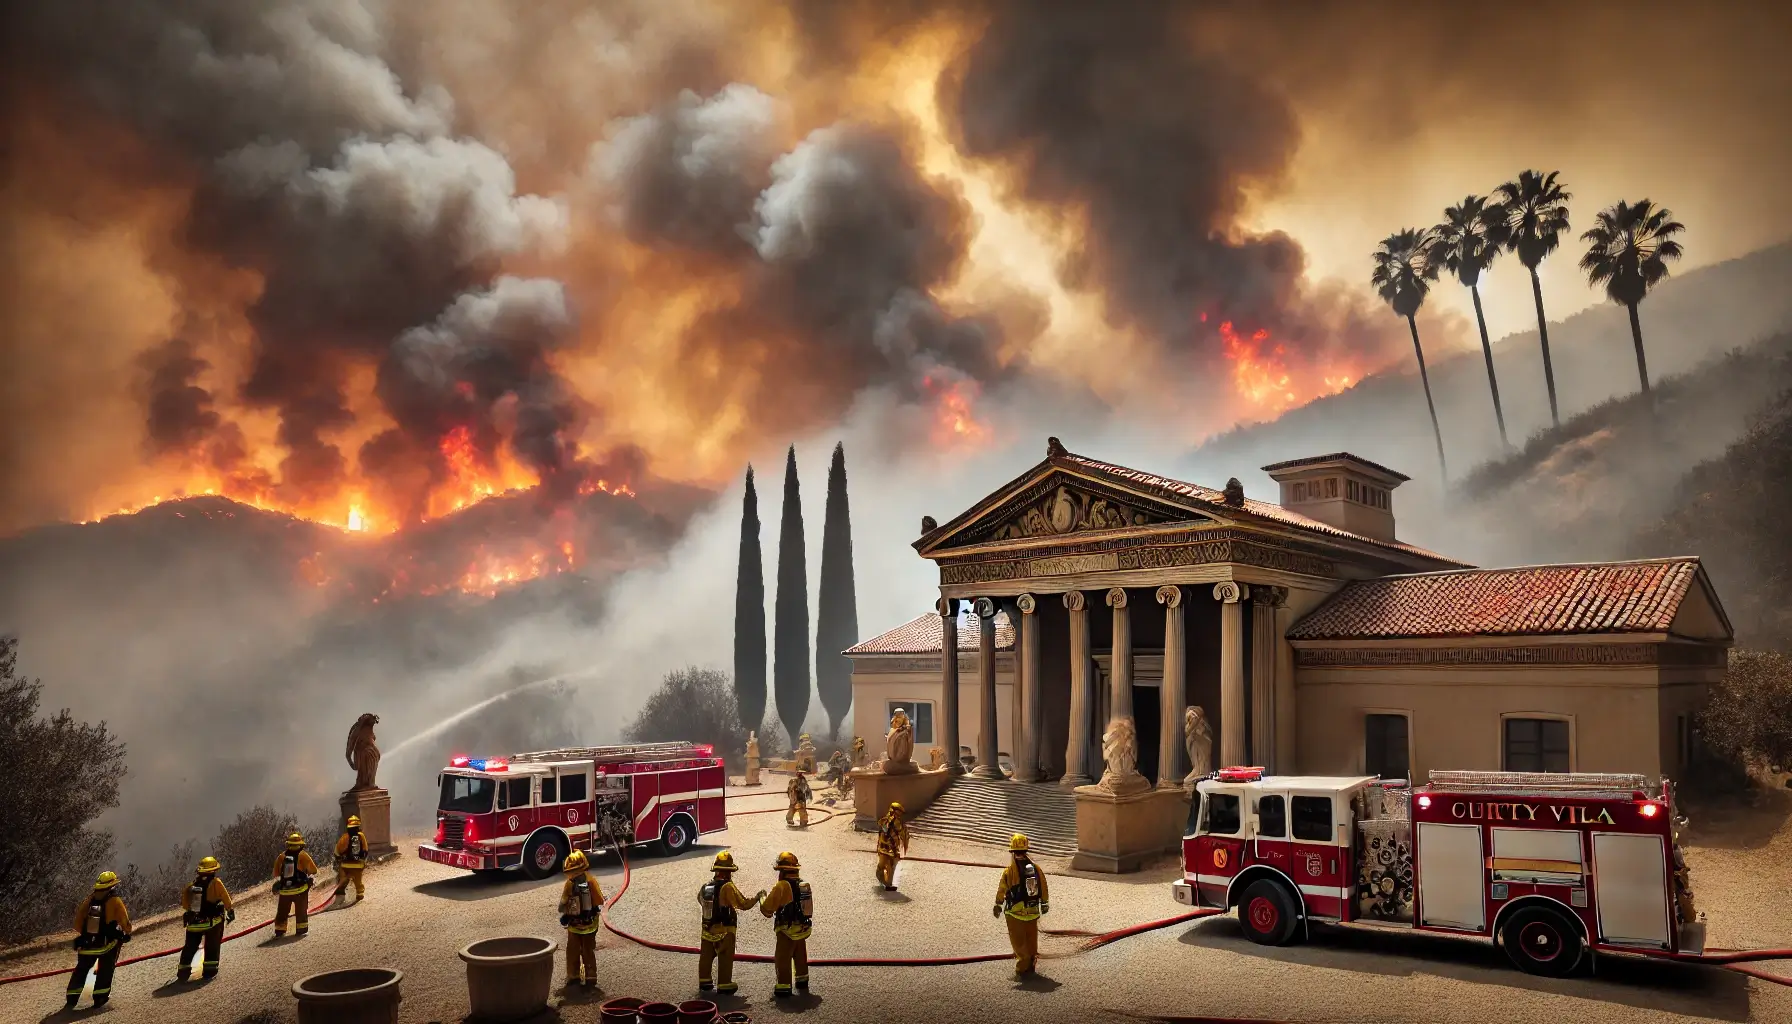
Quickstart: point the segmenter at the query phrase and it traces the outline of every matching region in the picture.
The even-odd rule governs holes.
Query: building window
[[[1291,798],[1293,826],[1293,837],[1297,840],[1328,842],[1332,841],[1332,799],[1328,797],[1295,796]]]
[[[1359,501],[1359,490],[1357,482],[1353,480],[1346,480],[1346,491],[1348,500],[1355,502]]]
[[[1303,482],[1293,484],[1291,501],[1297,503],[1306,501],[1308,494],[1308,484]]]
[[[1267,795],[1259,798],[1256,805],[1256,811],[1258,818],[1258,834],[1264,837],[1275,838],[1284,838],[1286,834],[1286,810],[1283,797],[1279,795]]]
[[[1565,773],[1571,771],[1570,722],[1561,719],[1509,718],[1504,721],[1505,769],[1509,771]]]
[[[1386,779],[1410,779],[1409,742],[1409,720],[1406,714],[1374,713],[1365,715],[1364,754],[1364,772]]]
[[[899,708],[907,714],[913,727],[914,740],[917,745],[930,745],[934,742],[933,719],[933,706],[932,702],[907,701],[890,701],[887,707],[887,717],[892,719]]]
[[[1326,497],[1334,499],[1339,497],[1339,482],[1337,478],[1327,478],[1325,481],[1325,489]]]

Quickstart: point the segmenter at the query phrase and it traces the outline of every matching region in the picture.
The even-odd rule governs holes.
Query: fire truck
[[[435,842],[419,845],[421,859],[486,874],[517,868],[531,878],[544,878],[559,870],[568,852],[654,844],[671,855],[687,850],[699,837],[726,829],[726,778],[723,762],[708,745],[674,742],[574,748],[480,758],[456,756],[438,777],[439,798]]]
[[[1377,926],[1493,939],[1517,967],[1532,974],[1557,977],[1571,973],[1591,952],[1702,954],[1706,922],[1696,912],[1677,839],[1671,785],[1637,775],[1432,771],[1427,785],[1368,777],[1266,776],[1261,768],[1227,768],[1199,781],[1183,843],[1184,878],[1172,885],[1177,903],[1236,912],[1245,935],[1258,943],[1283,946],[1303,938],[1311,922]]]

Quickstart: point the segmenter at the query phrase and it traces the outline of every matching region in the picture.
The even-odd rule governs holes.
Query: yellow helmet
[[[585,853],[575,849],[565,859],[563,865],[563,871],[568,874],[576,874],[587,869],[588,863]]]
[[[778,854],[775,864],[775,868],[781,871],[786,870],[797,870],[801,867],[795,852],[785,851]]]
[[[897,813],[902,813],[904,809],[900,802],[892,802],[890,805],[890,810]]]
[[[725,850],[717,854],[713,866],[713,871],[736,871],[737,867],[731,851]]]
[[[346,822],[346,827],[351,828],[358,828],[362,825],[361,820],[357,815],[350,815]]]
[[[220,868],[220,864],[215,857],[209,855],[202,858],[198,865],[198,873],[216,873]]]
[[[286,845],[287,849],[292,850],[300,849],[306,844],[303,835],[299,832],[295,831],[290,833],[286,840]]]
[[[1029,842],[1026,835],[1017,832],[1012,836],[1009,848],[1011,852],[1024,852],[1029,850]]]
[[[115,872],[108,870],[99,874],[95,884],[95,889],[109,889],[117,885],[118,878]]]

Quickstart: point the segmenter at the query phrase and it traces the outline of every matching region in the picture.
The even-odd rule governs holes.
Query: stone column
[[[1123,588],[1113,588],[1106,593],[1106,602],[1113,610],[1113,645],[1110,666],[1111,688],[1109,721],[1103,739],[1104,772],[1097,786],[1115,794],[1138,792],[1151,785],[1137,771],[1138,739],[1132,704],[1133,657],[1127,593]]]
[[[1014,780],[1021,782],[1039,782],[1042,777],[1039,767],[1040,737],[1043,721],[1039,676],[1040,618],[1037,614],[1037,601],[1032,594],[1023,594],[1016,599],[1015,606],[1019,613],[1020,678],[1019,682],[1020,728],[1016,743]]]
[[[1244,765],[1247,759],[1246,698],[1243,659],[1243,610],[1241,602],[1249,597],[1249,586],[1233,581],[1225,581],[1216,585],[1213,592],[1215,599],[1221,602],[1220,687],[1221,750],[1218,765],[1224,767]]]
[[[1066,772],[1059,785],[1067,789],[1090,784],[1093,780],[1089,773],[1090,764],[1091,722],[1094,711],[1093,677],[1089,650],[1090,630],[1085,594],[1080,591],[1070,591],[1062,597],[1069,614],[1070,686],[1069,728],[1066,755]]]
[[[1003,778],[998,759],[998,724],[996,670],[995,620],[997,609],[994,601],[988,598],[977,598],[973,608],[979,620],[979,655],[978,670],[980,705],[980,731],[974,775],[985,778]]]
[[[942,620],[941,681],[942,687],[937,726],[938,743],[945,750],[947,771],[956,774],[963,771],[960,748],[960,678],[957,624],[958,599],[941,597],[935,607]]]
[[[1257,586],[1251,590],[1252,621],[1251,691],[1253,725],[1249,760],[1273,773],[1280,773],[1277,743],[1276,659],[1278,644],[1276,611],[1286,599],[1286,589],[1278,587]]]
[[[1168,585],[1158,589],[1156,596],[1158,601],[1165,606],[1165,639],[1163,651],[1163,676],[1161,687],[1159,774],[1158,788],[1181,791],[1182,787],[1182,727],[1183,709],[1186,699],[1186,657],[1183,602],[1184,592],[1180,586]]]

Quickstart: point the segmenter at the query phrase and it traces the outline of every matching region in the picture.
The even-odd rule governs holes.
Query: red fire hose
[[[0,985],[4,985],[70,974],[72,966],[32,974],[9,977],[0,977]],[[119,960],[116,968],[180,953],[185,946],[174,946],[163,950]],[[226,942],[249,935],[268,927],[274,923],[274,919],[270,918],[259,923],[234,933],[226,935],[222,941]],[[318,913],[334,899],[334,892],[308,911],[308,915]]]

